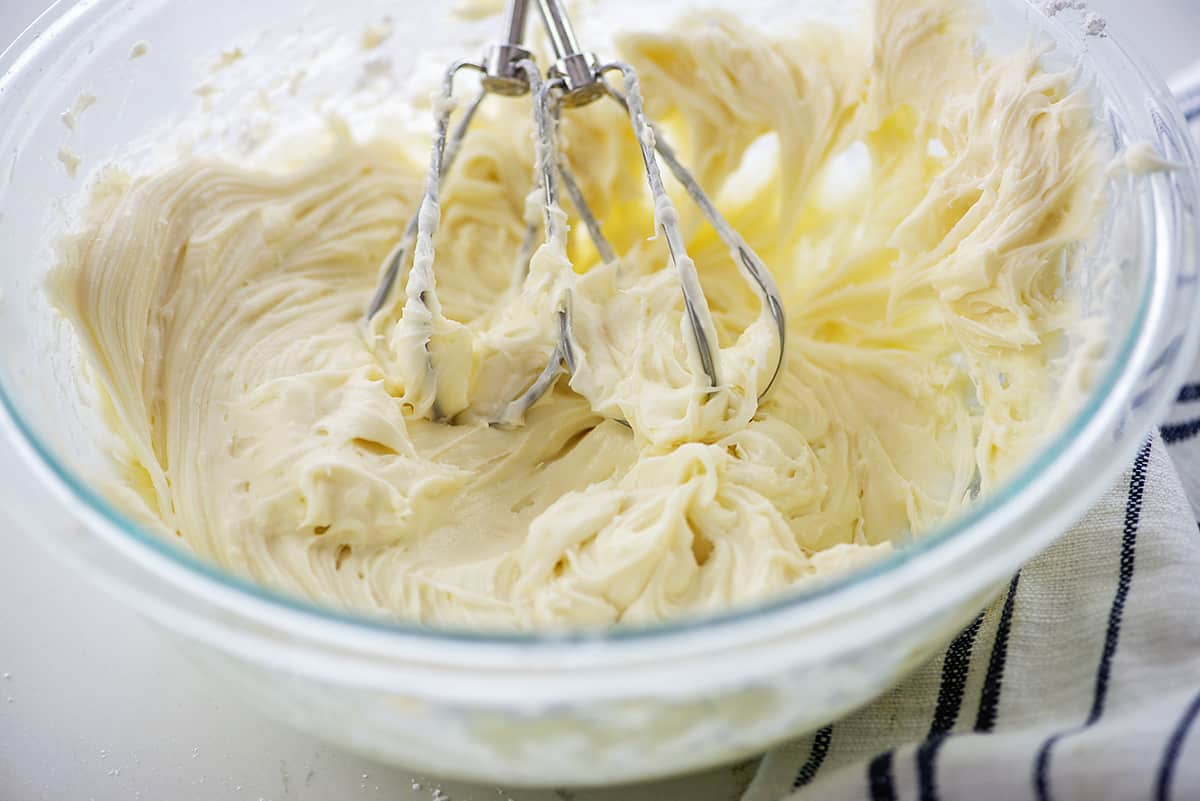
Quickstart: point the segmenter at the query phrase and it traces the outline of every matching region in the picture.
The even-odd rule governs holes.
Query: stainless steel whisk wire
[[[441,312],[435,291],[433,241],[440,217],[439,202],[441,182],[449,171],[486,95],[532,95],[537,154],[537,182],[543,193],[544,241],[554,244],[565,240],[565,216],[560,212],[559,181],[604,263],[612,263],[618,257],[588,204],[562,152],[556,147],[556,132],[563,109],[587,104],[606,96],[626,110],[639,146],[653,202],[656,227],[667,245],[669,258],[679,280],[696,355],[712,392],[721,386],[716,327],[694,263],[687,252],[676,210],[665,187],[658,159],[662,160],[728,248],[744,278],[749,281],[769,314],[779,346],[773,373],[758,397],[761,402],[777,381],[782,368],[786,342],[786,324],[781,298],[769,270],[736,230],[732,228],[645,113],[638,75],[631,65],[618,61],[601,65],[595,55],[581,50],[561,0],[537,0],[556,59],[544,80],[530,52],[523,44],[529,0],[509,0],[506,16],[507,40],[490,48],[481,62],[458,60],[445,72],[441,96],[435,104],[435,135],[422,201],[392,253],[366,315],[369,322],[385,307],[409,253],[413,252],[403,313],[421,323],[426,352],[426,390],[435,397],[431,412],[435,420],[445,419],[436,399],[436,367],[430,349],[433,315]],[[543,371],[523,395],[505,405],[492,424],[505,427],[520,425],[527,410],[550,390],[559,377],[576,369],[572,321],[572,298],[569,286],[556,298],[557,343]],[[466,69],[482,75],[483,90],[468,104],[452,133],[450,127],[455,77]],[[522,279],[537,243],[536,226],[529,226],[518,256]],[[612,88],[605,75],[620,74],[624,92]]]

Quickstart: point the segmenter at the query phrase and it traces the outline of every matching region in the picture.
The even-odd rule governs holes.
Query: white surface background
[[[0,801],[188,801],[376,801],[431,801],[438,791],[453,801],[552,801],[575,798],[579,801],[723,801],[736,798],[751,766],[722,770],[658,785],[593,792],[522,792],[492,787],[472,787],[366,762],[270,722],[229,698],[133,612],[115,602],[51,558],[35,543],[37,532],[16,531],[0,513]],[[1091,8],[1107,17],[1111,31],[1167,75],[1200,57],[1200,2],[1196,0],[1091,0]],[[47,5],[46,0],[0,0],[0,45],[11,41]]]

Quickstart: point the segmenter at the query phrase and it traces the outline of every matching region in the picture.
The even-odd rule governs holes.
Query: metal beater
[[[784,313],[777,287],[767,267],[724,218],[645,113],[638,76],[629,64],[618,61],[602,64],[594,54],[581,49],[561,0],[537,0],[555,58],[544,80],[530,51],[523,46],[529,0],[509,0],[506,13],[507,40],[488,49],[482,61],[460,60],[450,66],[444,76],[442,94],[435,106],[435,132],[429,171],[421,205],[410,220],[389,261],[366,315],[370,321],[385,305],[412,250],[404,314],[427,321],[438,307],[433,270],[433,240],[440,218],[438,203],[441,183],[452,166],[479,107],[487,95],[533,96],[538,182],[544,194],[545,242],[562,242],[565,232],[559,197],[559,180],[605,264],[617,258],[554,140],[561,110],[608,98],[625,108],[641,149],[647,181],[654,203],[656,228],[661,231],[682,290],[689,327],[709,386],[715,391],[721,384],[715,325],[694,264],[685,247],[678,214],[666,190],[658,160],[660,156],[728,248],[745,278],[750,282],[770,315],[778,341],[778,359],[771,377],[759,396],[760,402],[777,380],[783,364],[786,331]],[[543,371],[524,394],[507,404],[491,423],[502,428],[520,425],[527,410],[551,389],[560,376],[576,370],[570,289],[560,295],[553,310],[557,320],[557,344]],[[464,69],[481,74],[482,90],[466,108],[454,131],[450,132],[454,79]],[[428,324],[425,339],[427,379],[436,383],[436,369],[429,346],[433,326]],[[526,265],[537,241],[537,227],[530,227],[519,255]],[[622,92],[610,85],[605,76],[617,72],[622,78]],[[435,402],[433,419],[445,419]]]

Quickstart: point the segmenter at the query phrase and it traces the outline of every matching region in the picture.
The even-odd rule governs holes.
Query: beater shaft
[[[528,15],[528,0],[509,0],[506,12],[506,37],[504,41],[489,48],[481,62],[458,61],[449,69],[443,84],[443,104],[448,106],[453,93],[453,78],[461,69],[472,69],[482,74],[482,90],[466,108],[462,117],[444,146],[445,154],[437,156],[441,163],[438,179],[443,179],[452,166],[480,106],[489,93],[507,96],[520,96],[529,92],[529,81],[518,65],[533,56],[523,45]],[[418,232],[420,206],[410,219],[399,242],[389,257],[388,264],[365,315],[368,321],[374,318],[386,305]],[[435,112],[439,125],[443,109],[438,108]]]

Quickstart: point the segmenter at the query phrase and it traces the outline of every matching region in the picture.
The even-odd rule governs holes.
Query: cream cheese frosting
[[[1089,235],[1105,179],[1089,106],[1071,74],[1043,71],[1037,50],[986,56],[976,44],[972,7],[950,0],[877,0],[868,24],[856,30],[815,24],[768,35],[722,15],[695,16],[675,32],[623,34],[620,49],[641,73],[649,109],[735,226],[771,268],[786,304],[788,343],[784,369],[770,395],[756,402],[775,362],[763,308],[716,236],[684,197],[675,198],[684,232],[716,321],[723,380],[715,403],[697,391],[678,282],[655,231],[636,142],[621,109],[607,103],[567,112],[559,139],[620,258],[603,265],[573,215],[561,241],[544,242],[527,265],[516,262],[527,221],[538,209],[528,100],[487,103],[441,193],[441,226],[416,259],[433,259],[368,327],[362,317],[380,272],[421,196],[425,154],[398,140],[356,141],[344,131],[302,158],[241,164],[195,156],[145,175],[105,171],[51,281],[51,292],[79,335],[121,476],[108,491],[144,524],[232,572],[333,605],[437,625],[519,629],[649,622],[732,607],[862,565],[953,517],[1012,473],[1061,417],[1060,360],[1078,312],[1069,291],[1076,245]],[[487,409],[518,396],[538,375],[554,345],[553,307],[565,284],[572,288],[581,364],[511,428],[488,426]],[[404,309],[419,280],[435,280],[440,302],[423,321]],[[435,384],[411,360],[422,326],[431,326]]]

